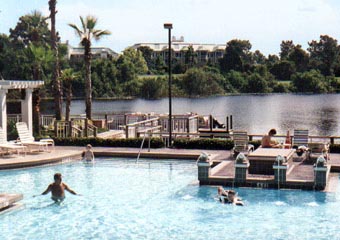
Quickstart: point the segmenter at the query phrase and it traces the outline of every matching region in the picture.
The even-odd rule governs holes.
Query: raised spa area
[[[193,160],[171,160],[141,159],[137,162],[133,159],[104,157],[99,159],[93,164],[84,163],[78,161],[39,167],[1,171],[0,180],[3,192],[16,192],[24,195],[20,208],[0,214],[0,222],[1,226],[0,239],[337,239],[339,235],[338,223],[340,222],[340,193],[339,180],[338,176],[332,192],[235,187],[234,189],[242,199],[244,206],[238,206],[220,203],[217,198],[217,185],[199,185],[197,165]],[[57,172],[62,173],[64,182],[82,196],[73,195],[66,192],[66,199],[60,204],[54,204],[49,195],[40,195],[53,180],[53,175]]]

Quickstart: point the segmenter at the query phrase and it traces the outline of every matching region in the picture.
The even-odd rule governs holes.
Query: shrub
[[[174,142],[173,146],[176,148],[189,149],[202,149],[221,150],[228,150],[232,149],[234,145],[232,140],[228,139],[214,139],[201,138],[197,139],[175,139]]]
[[[140,147],[142,142],[142,138],[117,139],[112,139],[90,138],[54,138],[55,144],[61,146],[86,146],[87,144],[91,144],[92,146],[111,147],[127,147],[138,148]],[[164,147],[164,142],[159,138],[151,138],[150,143],[150,147],[153,148],[160,148]],[[146,139],[143,145],[144,149],[148,147],[148,140]]]

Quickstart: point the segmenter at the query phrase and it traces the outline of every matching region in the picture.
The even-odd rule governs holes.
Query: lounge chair
[[[36,141],[29,131],[26,123],[24,122],[19,122],[15,124],[17,125],[16,126],[20,141],[21,144],[30,148],[34,147],[38,147],[39,152],[40,151],[43,151],[48,150],[48,145],[53,143],[54,146],[54,144],[53,139],[45,139],[40,141]],[[49,140],[51,141],[46,141]]]
[[[294,132],[294,134],[292,146],[296,149],[296,153],[293,158],[294,161],[303,161],[310,158],[309,157],[310,152],[308,147],[309,141],[309,130],[303,130],[295,129]]]
[[[234,142],[234,146],[231,152],[232,157],[236,158],[239,153],[243,153],[246,157],[250,152],[254,151],[254,145],[248,143],[248,135],[246,131],[233,131],[232,137]]]
[[[15,151],[19,156],[20,152],[24,153],[26,156],[26,147],[20,144],[13,143],[7,142],[5,135],[4,137],[4,132],[2,128],[0,126],[0,147],[1,149],[6,151],[6,153],[10,153],[11,151]]]

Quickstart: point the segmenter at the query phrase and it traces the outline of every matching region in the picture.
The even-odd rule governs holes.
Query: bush
[[[90,144],[95,147],[95,146],[108,147],[125,147],[140,148],[142,142],[142,138],[117,139],[112,139],[90,138],[54,138],[55,144],[58,146],[85,146],[88,144]],[[150,145],[151,148],[160,148],[164,147],[164,142],[159,138],[151,138]],[[148,140],[146,139],[143,145],[144,149],[148,147]]]
[[[201,149],[220,150],[228,150],[232,149],[234,145],[232,140],[228,139],[214,139],[201,138],[197,139],[175,139],[174,142],[173,146],[176,148],[189,149]]]

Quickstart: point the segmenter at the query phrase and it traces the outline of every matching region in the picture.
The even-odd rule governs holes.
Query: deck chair
[[[248,135],[246,131],[233,131],[232,137],[234,142],[234,146],[231,152],[231,156],[235,158],[236,158],[239,153],[243,153],[246,157],[250,152],[254,151],[254,145],[248,143]]]
[[[294,161],[303,161],[307,159],[309,159],[310,152],[308,147],[309,145],[309,130],[301,130],[295,129],[294,132],[293,142],[292,145],[296,150],[296,152],[293,158]]]
[[[34,137],[31,135],[25,122],[19,122],[15,124],[17,125],[16,126],[20,141],[21,144],[28,147],[31,151],[33,149],[31,148],[37,147],[39,151],[47,151],[48,149],[49,142],[47,141],[35,141]]]
[[[17,153],[18,156],[20,153],[21,152],[25,154],[26,156],[26,147],[20,144],[11,143],[7,142],[6,137],[5,137],[3,129],[0,126],[0,147],[1,149],[6,151],[7,154],[11,153],[13,151]]]

